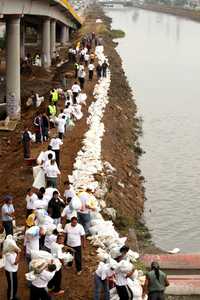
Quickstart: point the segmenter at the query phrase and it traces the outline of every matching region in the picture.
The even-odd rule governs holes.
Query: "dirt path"
[[[135,117],[136,111],[136,107],[132,98],[131,91],[121,66],[121,60],[114,48],[110,33],[110,19],[106,18],[101,10],[96,8],[89,12],[84,25],[74,38],[77,40],[84,34],[88,32],[95,31],[103,37],[104,41],[105,50],[111,65],[112,81],[109,95],[110,101],[106,109],[104,120],[106,132],[103,140],[102,151],[102,158],[110,162],[117,171],[108,180],[109,188],[106,197],[107,204],[117,209],[118,213],[116,224],[121,231],[127,234],[130,226],[133,226],[141,215],[143,210],[144,194],[142,183],[143,177],[140,176],[140,172],[137,167],[138,156],[141,151],[137,143],[137,137],[139,128],[138,121]],[[26,189],[32,184],[32,169],[24,165],[23,159],[22,146],[19,145],[20,135],[24,123],[32,124],[33,115],[34,111],[31,109],[23,113],[21,122],[14,133],[7,134],[3,133],[0,134],[1,141],[0,146],[1,164],[0,171],[2,180],[1,181],[0,197],[7,192],[16,196],[14,203],[16,210],[17,224],[24,224],[25,218],[25,202],[24,198]],[[77,277],[73,269],[68,269],[63,272],[63,286],[66,290],[66,296],[57,299],[78,300],[88,300],[92,299],[92,274],[96,266],[95,249],[88,246],[84,254],[84,270],[81,277]],[[65,137],[61,155],[61,161],[62,181],[59,189],[62,193],[64,188],[63,184],[67,177],[72,172],[72,168],[77,152],[81,147],[81,143],[84,133],[87,129],[86,121],[87,113],[87,108],[93,100],[92,94],[94,86],[94,82],[87,83],[85,91],[88,96],[87,105],[84,109],[84,116],[69,133]],[[19,294],[21,299],[27,300],[29,296],[24,277],[27,267],[22,257],[19,272]],[[47,143],[40,146],[34,144],[32,150],[35,155],[43,149],[47,149]],[[6,299],[6,289],[1,289],[0,294],[0,299]],[[1,269],[0,276],[3,286],[6,286],[5,277]],[[96,25],[96,18],[102,18],[103,24]],[[135,244],[134,237],[131,241],[134,248]],[[68,71],[73,66],[67,66]],[[53,87],[52,81],[49,85]]]

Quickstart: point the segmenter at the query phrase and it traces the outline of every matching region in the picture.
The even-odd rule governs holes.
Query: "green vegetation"
[[[3,37],[1,38],[0,39],[0,48],[3,49],[5,48],[5,38]]]
[[[120,38],[124,38],[125,36],[125,32],[121,30],[111,30],[111,37],[114,39]]]

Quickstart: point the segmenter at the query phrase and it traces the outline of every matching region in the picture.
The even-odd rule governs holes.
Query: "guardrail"
[[[74,9],[68,1],[69,0],[57,0],[57,2],[58,2],[62,5],[66,7],[66,8],[75,19],[81,24],[82,24],[82,20],[81,19],[79,15],[78,17],[78,15],[74,10]]]

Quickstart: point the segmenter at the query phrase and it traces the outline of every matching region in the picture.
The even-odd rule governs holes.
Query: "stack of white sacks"
[[[103,171],[104,166],[101,160],[101,144],[104,132],[104,125],[102,121],[104,111],[108,102],[108,93],[110,85],[110,73],[108,69],[107,77],[100,79],[94,90],[94,98],[97,100],[91,104],[89,108],[89,112],[90,114],[87,121],[89,128],[84,137],[82,149],[78,152],[74,166],[73,174],[68,178],[73,184],[74,189],[78,192],[79,190],[89,188],[96,191],[94,193],[102,195],[102,191],[98,181],[95,180],[94,174]],[[115,229],[112,221],[105,221],[100,213],[101,209],[101,201],[96,199],[97,204],[95,212],[91,212],[91,225],[90,230],[91,236],[88,238],[93,246],[97,247],[97,257],[100,261],[112,264],[114,263],[117,270],[127,274],[132,271],[134,267],[133,264],[138,258],[139,254],[130,250],[129,251],[126,259],[118,263],[113,259],[120,255],[119,249],[126,243],[126,238],[120,238],[118,233]],[[142,291],[141,280],[142,272],[134,271],[133,278],[128,279],[128,283],[133,293],[134,297],[133,299],[142,300]],[[104,51],[103,46],[96,46],[96,54],[100,63],[102,63],[107,59],[104,55]],[[111,300],[118,300],[119,298],[116,291],[116,287],[111,290]]]

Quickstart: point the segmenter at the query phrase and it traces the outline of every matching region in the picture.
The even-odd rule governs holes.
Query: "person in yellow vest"
[[[53,117],[56,116],[56,112],[57,112],[55,104],[52,102],[51,102],[48,107],[48,115]]]
[[[51,96],[51,100],[56,106],[57,101],[58,103],[59,98],[59,94],[57,90],[58,89],[54,89],[50,92]]]

